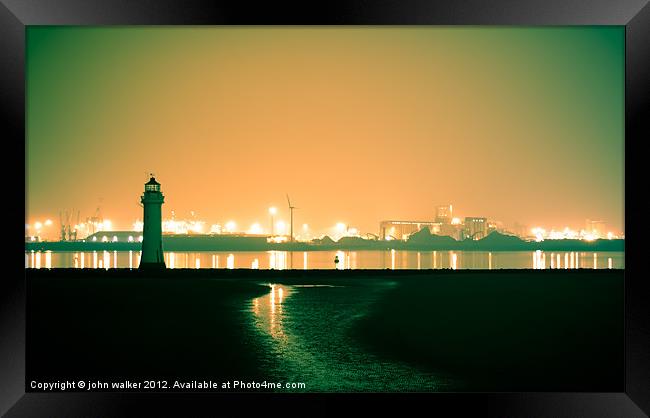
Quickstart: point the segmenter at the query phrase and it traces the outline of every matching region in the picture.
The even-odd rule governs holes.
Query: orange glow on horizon
[[[606,220],[614,238],[623,228],[624,29],[620,28],[513,28],[389,27],[29,27],[26,48],[27,107],[27,186],[29,236],[59,238],[59,210],[72,207],[81,212],[80,226],[97,213],[111,219],[101,222],[103,230],[138,230],[143,209],[137,204],[149,171],[154,171],[166,198],[161,211],[171,233],[241,233],[254,230],[270,233],[272,216],[276,234],[289,234],[290,212],[285,197],[291,195],[294,237],[306,222],[311,236],[343,234],[377,232],[382,219],[433,220],[437,205],[446,204],[463,214],[526,224],[527,233],[533,225],[573,225],[578,237],[588,215]],[[342,218],[345,228],[332,227]]]

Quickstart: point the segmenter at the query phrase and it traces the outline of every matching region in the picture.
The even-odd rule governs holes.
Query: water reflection
[[[286,269],[287,259],[287,251],[268,251],[269,267],[271,269],[275,269],[282,270]]]
[[[625,269],[625,258],[623,252],[494,252],[433,251],[427,252],[387,250],[382,251],[302,251],[295,255],[295,263],[291,263],[292,253],[284,251],[246,252],[166,252],[164,256],[167,267],[172,269],[179,268],[277,269],[282,270],[294,267],[298,269],[444,269],[515,269],[519,268],[532,269]],[[119,251],[57,252],[25,251],[25,268],[126,268],[133,269],[140,265],[141,251]],[[339,263],[334,263],[335,257],[339,258]],[[220,259],[225,259],[227,263],[220,263]]]
[[[169,253],[168,257],[164,257],[168,259],[164,260],[166,261],[166,265],[173,269],[174,267],[175,269],[175,253]],[[167,255],[166,253],[165,255]]]
[[[533,269],[544,269],[546,268],[545,257],[539,249],[532,254],[533,258]]]
[[[335,256],[335,260],[340,260],[336,263],[335,264],[335,268],[341,270],[342,270],[346,269],[346,265],[348,261],[343,251],[337,251]]]
[[[266,295],[253,299],[252,304],[252,310],[255,319],[255,323],[258,328],[272,336],[276,340],[282,343],[286,343],[288,339],[284,329],[284,318],[283,303],[292,293],[291,287],[275,284],[270,284],[271,291]]]
[[[564,259],[564,263],[565,267],[563,268],[567,269],[569,265],[569,257],[568,253],[565,253]],[[560,266],[557,267],[560,268]]]
[[[449,386],[452,381],[450,377],[422,371],[404,363],[379,358],[360,345],[351,331],[357,320],[367,314],[369,309],[385,291],[394,286],[394,282],[371,286],[345,287],[326,285],[300,285],[288,286],[277,284],[269,285],[270,293],[254,299],[245,309],[251,318],[250,327],[246,327],[246,331],[251,333],[251,340],[259,342],[263,348],[264,355],[260,356],[261,366],[268,374],[285,381],[308,381],[307,391],[434,391]],[[340,264],[354,264],[354,256],[346,254]],[[329,264],[333,264],[333,252],[327,257]],[[374,254],[380,260],[383,252]]]

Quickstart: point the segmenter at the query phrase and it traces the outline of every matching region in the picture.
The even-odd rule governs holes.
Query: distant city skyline
[[[408,235],[419,230],[425,225],[433,234],[451,236],[458,240],[476,235],[477,229],[471,224],[479,220],[481,227],[481,233],[473,239],[482,239],[492,231],[516,235],[523,238],[550,239],[574,239],[623,238],[624,232],[613,229],[603,221],[586,219],[583,226],[565,225],[546,226],[538,223],[533,226],[517,223],[507,224],[499,220],[482,217],[455,216],[451,205],[437,205],[434,218],[414,220],[392,218],[379,221],[377,230],[361,230],[353,224],[342,222],[337,222],[325,228],[315,229],[307,223],[295,224],[294,236],[301,241],[328,236],[337,239],[344,236],[359,236],[368,238],[391,239],[407,239]],[[235,219],[214,222],[198,217],[193,210],[188,216],[178,215],[172,210],[170,216],[162,219],[162,229],[163,233],[188,234],[240,234],[290,237],[290,222],[279,216],[277,207],[269,207],[270,220],[267,225],[257,222],[248,225],[239,222]],[[66,240],[82,239],[97,232],[122,231],[142,232],[144,223],[141,216],[129,225],[116,225],[111,218],[100,213],[95,213],[95,218],[74,218],[80,211],[67,210],[62,212],[58,224],[49,217],[26,224],[26,236],[38,237],[46,240],[55,240],[61,237],[63,224],[66,228]],[[387,232],[386,225],[404,224],[406,229],[396,234],[393,227],[393,232]],[[130,238],[134,241],[138,239],[138,233]]]
[[[138,200],[149,172],[154,171],[166,197],[162,218],[188,218],[190,213],[210,223],[236,222],[244,232],[257,223],[262,231],[270,229],[269,207],[277,207],[276,221],[290,222],[285,195],[291,195],[297,231],[306,223],[314,231],[325,231],[341,223],[376,234],[381,220],[434,220],[437,206],[452,203],[460,217],[484,217],[511,226],[517,223],[531,227],[582,228],[586,219],[601,220],[616,233],[624,232],[624,107],[624,28],[617,27],[501,28],[446,27],[272,28],[231,27],[173,28],[31,27],[27,29],[27,137],[26,224],[51,220],[51,228],[59,225],[59,211],[78,209],[82,221],[94,214],[97,207],[121,231],[143,216]]]

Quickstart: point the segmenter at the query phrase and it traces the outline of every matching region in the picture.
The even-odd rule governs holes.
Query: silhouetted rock
[[[372,245],[373,241],[366,240],[360,237],[341,237],[337,242],[338,245],[342,245],[348,247],[362,247],[370,245]]]
[[[407,247],[412,247],[432,249],[457,249],[458,243],[454,238],[447,236],[443,236],[431,234],[429,228],[425,227],[419,231],[410,235],[407,241]]]
[[[432,235],[428,226],[424,227],[418,231],[410,235],[408,239],[409,242],[422,242],[427,241],[431,239]]]
[[[319,239],[315,239],[311,241],[315,244],[322,245],[334,245],[337,243],[329,237],[330,236],[325,235],[325,236]]]
[[[503,250],[528,250],[529,244],[518,237],[511,235],[507,235],[494,231],[484,238],[474,242],[475,249],[482,250],[492,250],[496,251]]]

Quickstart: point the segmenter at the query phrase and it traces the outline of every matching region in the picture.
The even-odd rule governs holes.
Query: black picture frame
[[[646,301],[649,294],[641,259],[643,247],[641,239],[647,206],[643,205],[644,176],[643,143],[648,137],[650,78],[650,7],[645,0],[593,0],[573,1],[549,0],[449,1],[445,2],[388,0],[286,4],[271,2],[250,5],[244,2],[217,3],[194,0],[158,0],[154,1],[100,0],[0,0],[0,94],[3,140],[16,148],[5,158],[15,163],[2,165],[7,205],[13,201],[16,207],[5,212],[11,221],[6,240],[11,242],[9,259],[3,272],[0,312],[0,413],[12,416],[119,416],[132,414],[134,408],[145,408],[148,414],[180,413],[188,416],[187,409],[209,406],[208,414],[215,413],[213,402],[233,401],[243,405],[250,404],[250,395],[181,395],[94,393],[90,394],[59,394],[25,393],[25,272],[18,252],[24,237],[17,219],[24,214],[25,190],[20,190],[17,171],[25,160],[25,27],[31,25],[205,25],[275,24],[282,25],[512,25],[523,26],[570,25],[625,25],[626,52],[625,111],[625,230],[626,236],[625,291],[625,391],[620,393],[446,393],[426,395],[426,402],[431,411],[441,407],[458,412],[478,411],[482,416],[642,416],[650,413],[650,317]],[[424,395],[389,395],[372,399],[381,405],[396,399],[411,400]],[[318,404],[326,407],[333,396],[308,396],[313,408]],[[290,395],[254,395],[268,402],[285,399]]]

